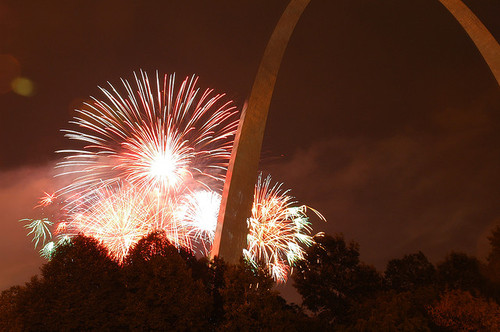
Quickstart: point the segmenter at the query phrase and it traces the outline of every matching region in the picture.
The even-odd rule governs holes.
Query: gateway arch
[[[225,182],[214,241],[212,248],[211,257],[219,256],[231,263],[237,263],[242,255],[242,250],[246,247],[248,230],[246,220],[250,217],[253,200],[253,196],[265,127],[274,87],[282,58],[291,35],[301,15],[311,0],[291,0],[277,24],[267,45],[252,88],[247,108],[243,110],[236,135]],[[456,19],[476,45],[500,86],[500,47],[498,43],[482,23],[461,0],[439,0]]]

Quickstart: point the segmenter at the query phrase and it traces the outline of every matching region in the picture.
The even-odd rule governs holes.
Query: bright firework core
[[[158,153],[152,161],[151,165],[149,170],[152,177],[158,179],[158,181],[163,183],[167,186],[175,185],[177,181],[176,170],[177,172],[177,166],[170,153]]]
[[[207,191],[203,191],[196,194],[197,205],[197,209],[195,211],[195,218],[198,222],[198,228],[206,232],[210,232],[212,234],[211,237],[213,240],[213,233],[215,232],[221,198],[220,195]]]
[[[171,128],[161,119],[157,118],[151,128],[147,126],[142,126],[135,130],[133,137],[122,144],[123,151],[119,153],[116,159],[118,164],[116,167],[128,180],[136,186],[142,187],[145,190],[155,189],[165,191],[171,191],[176,185],[181,184],[184,177],[192,174],[188,168],[194,169],[193,160],[196,156],[195,149],[186,143],[186,138],[179,134],[175,128]]]

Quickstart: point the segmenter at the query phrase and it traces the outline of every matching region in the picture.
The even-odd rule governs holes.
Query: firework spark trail
[[[56,198],[57,198],[55,193],[50,194],[46,192],[44,192],[44,194],[39,200],[39,204],[34,207],[35,208],[42,207],[46,207],[52,204]]]
[[[304,252],[303,245],[310,246],[314,241],[310,234],[311,226],[306,213],[308,208],[304,205],[298,207],[292,197],[288,195],[289,190],[281,190],[282,183],[271,186],[271,176],[263,179],[261,174],[256,185],[251,217],[248,220],[249,233],[247,237],[248,247],[244,252],[245,258],[254,266],[264,263],[267,267],[269,272],[274,279],[280,282],[286,281],[290,268],[299,260],[304,258]],[[319,213],[318,217],[323,218]]]
[[[180,228],[167,224],[172,222],[170,216],[164,215],[164,206],[158,207],[158,200],[142,196],[132,187],[122,187],[120,189],[102,188],[97,195],[92,197],[93,202],[85,202],[84,207],[80,213],[75,213],[72,218],[65,226],[62,234],[73,236],[80,233],[93,237],[100,241],[107,247],[111,255],[120,263],[130,250],[140,239],[156,229],[164,229],[175,228],[177,233],[167,232],[170,241],[181,246],[190,245],[179,234]]]
[[[48,239],[52,239],[51,227],[55,224],[54,220],[58,219],[61,213],[60,212],[58,198],[55,193],[51,194],[44,192],[43,196],[39,198],[38,204],[34,208],[42,216],[34,219],[21,219],[20,222],[29,222],[23,226],[30,230],[26,236],[32,235],[32,242],[35,242],[35,249],[40,242],[43,247],[40,251],[42,256],[46,256],[47,249],[50,245],[51,242],[47,242]]]
[[[94,104],[86,104],[88,109],[77,110],[78,115],[72,123],[78,126],[80,130],[65,130],[66,137],[82,142],[85,146],[80,150],[64,150],[59,152],[67,154],[64,161],[56,167],[62,169],[60,175],[76,174],[76,180],[60,190],[60,194],[82,198],[101,188],[115,185],[120,181],[128,182],[145,192],[159,188],[163,191],[177,190],[177,186],[191,180],[213,190],[213,181],[221,189],[224,178],[237,125],[236,111],[231,101],[223,102],[224,94],[214,94],[209,88],[200,96],[196,77],[186,78],[176,90],[175,85],[175,77],[165,75],[162,85],[157,72],[153,88],[146,73],[141,72],[140,78],[135,74],[136,84],[135,90],[128,81],[122,80],[126,93],[126,97],[122,97],[119,91],[110,84],[110,90],[100,88],[108,101],[94,99]]]
[[[52,255],[53,254],[56,247],[56,244],[52,241],[51,241],[46,244],[45,245],[39,252],[41,256],[47,259],[51,259]]]
[[[49,227],[54,224],[47,218],[42,218],[40,219],[23,219],[19,221],[27,221],[30,222],[23,227],[31,230],[26,236],[33,235],[32,242],[35,242],[35,249],[41,240],[43,245],[48,238],[53,238]]]

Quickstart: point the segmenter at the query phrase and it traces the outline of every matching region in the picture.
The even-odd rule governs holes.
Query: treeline
[[[500,227],[497,227],[490,238],[491,250],[485,265],[476,258],[462,253],[452,253],[435,266],[420,252],[389,261],[385,270],[382,274],[359,260],[359,245],[353,242],[347,244],[342,236],[327,236],[316,238],[317,244],[308,250],[307,259],[299,263],[293,278],[297,289],[303,299],[303,307],[309,309],[315,317],[336,331],[500,331]]]
[[[462,253],[452,253],[434,267],[421,252],[391,260],[382,274],[359,260],[359,247],[355,242],[347,243],[341,235],[316,237],[316,244],[308,248],[306,258],[295,267],[291,280],[304,301],[301,306],[289,304],[273,289],[274,284],[263,268],[254,270],[242,261],[239,265],[230,265],[219,259],[211,262],[205,259],[198,259],[189,252],[177,249],[168,242],[163,233],[154,233],[143,239],[133,248],[123,264],[119,265],[108,257],[107,249],[93,239],[81,236],[58,248],[50,261],[42,266],[40,275],[34,277],[23,286],[14,286],[2,292],[0,298],[0,331],[59,331],[82,330],[116,331],[141,330],[178,331],[320,331],[326,330],[345,331],[500,331],[500,227],[496,227],[490,238],[491,249],[486,263]]]

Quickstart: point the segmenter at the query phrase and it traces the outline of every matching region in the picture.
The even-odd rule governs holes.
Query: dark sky
[[[314,219],[315,231],[338,232],[360,243],[362,260],[383,269],[389,259],[421,250],[435,263],[454,249],[483,257],[487,250],[486,235],[500,220],[500,88],[473,43],[455,20],[437,0],[404,1],[396,0],[313,0],[304,13],[291,38],[278,76],[264,141],[261,167],[290,188],[299,201],[320,210],[328,220],[327,224]],[[76,108],[91,95],[100,97],[97,87],[109,81],[118,84],[120,77],[131,79],[133,71],[143,69],[149,72],[176,73],[179,78],[195,73],[200,76],[199,85],[226,92],[240,107],[248,97],[264,49],[273,29],[288,1],[164,1],[90,0],[22,1],[0,2],[0,155],[0,289],[28,280],[42,263],[18,219],[33,216],[32,208],[42,191],[56,188],[51,170],[58,157],[53,151],[68,147],[59,130],[66,127]],[[500,3],[496,0],[465,1],[496,38],[500,40]],[[4,90],[15,73],[34,83],[34,93],[28,97]]]

